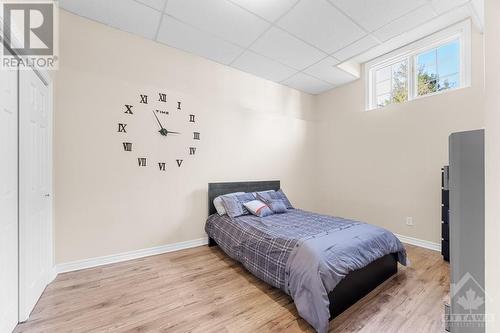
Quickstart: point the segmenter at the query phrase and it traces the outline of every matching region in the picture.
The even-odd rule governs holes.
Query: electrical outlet
[[[414,225],[413,218],[411,217],[406,217],[406,225],[408,226],[412,226]]]

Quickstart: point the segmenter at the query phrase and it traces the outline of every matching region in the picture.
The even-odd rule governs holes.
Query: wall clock
[[[183,167],[188,157],[193,158],[197,155],[198,143],[201,139],[201,134],[197,129],[198,118],[194,112],[185,108],[182,101],[174,97],[170,99],[166,92],[144,92],[137,94],[136,99],[123,104],[116,132],[121,136],[121,150],[125,153],[133,155],[136,165],[141,168],[147,168],[154,167],[160,172]]]

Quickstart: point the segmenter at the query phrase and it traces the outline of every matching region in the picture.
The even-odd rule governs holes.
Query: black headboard
[[[208,183],[208,199],[209,215],[216,213],[215,207],[213,204],[213,200],[218,196],[229,193],[238,192],[253,192],[269,190],[274,190],[276,191],[280,189],[280,183],[279,179],[274,181],[262,181],[238,182]]]

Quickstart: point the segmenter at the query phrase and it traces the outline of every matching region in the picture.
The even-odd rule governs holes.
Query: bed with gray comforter
[[[276,214],[261,218],[253,215],[246,215],[234,218],[224,215],[213,214],[208,217],[205,228],[207,233],[227,255],[240,262],[254,275],[275,287],[279,288],[291,296],[297,308],[299,315],[303,318],[320,333],[327,332],[330,318],[328,293],[349,273],[362,268],[374,261],[388,254],[397,253],[399,262],[406,266],[406,250],[395,235],[385,229],[357,221],[313,213],[297,209],[289,209],[285,214]]]

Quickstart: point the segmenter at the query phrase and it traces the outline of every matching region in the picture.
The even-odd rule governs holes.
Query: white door
[[[52,253],[52,174],[52,118],[50,90],[47,84],[32,70],[20,70],[20,79],[19,94],[20,98],[19,115],[19,254],[19,321],[25,321],[29,315],[51,278],[53,262]]]
[[[18,168],[18,105],[17,86],[18,82],[17,71],[11,71],[1,70],[0,75],[0,199],[0,333],[11,332],[18,322],[18,186],[17,182]]]

